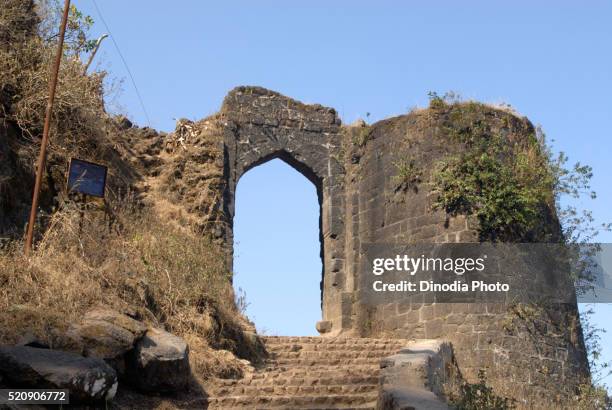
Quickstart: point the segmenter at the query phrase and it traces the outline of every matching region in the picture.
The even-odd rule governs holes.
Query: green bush
[[[464,214],[477,216],[480,226],[481,240],[505,241],[523,241],[546,240],[550,233],[545,231],[547,225],[542,223],[542,216],[546,214],[552,215],[554,179],[537,138],[533,136],[521,141],[511,141],[492,131],[488,121],[484,120],[484,110],[473,103],[450,105],[448,115],[449,120],[443,131],[453,142],[461,144],[463,148],[459,154],[439,162],[433,175],[434,190],[438,195],[433,208],[443,209],[451,215]]]
[[[467,383],[462,384],[459,390],[458,398],[451,397],[451,401],[457,410],[509,410],[515,408],[515,401],[511,399],[501,397],[496,395],[491,387],[487,385],[484,371],[480,370],[478,375],[479,381],[473,384]]]

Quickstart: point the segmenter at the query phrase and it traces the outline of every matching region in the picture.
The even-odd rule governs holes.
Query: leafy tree
[[[91,52],[95,48],[96,40],[90,38],[89,32],[95,22],[92,17],[83,13],[74,5],[70,6],[64,42],[65,52],[68,56],[81,57],[83,53]],[[63,7],[58,0],[37,0],[37,6],[38,12],[43,17],[39,27],[41,38],[49,45],[55,44],[59,36],[59,29]]]

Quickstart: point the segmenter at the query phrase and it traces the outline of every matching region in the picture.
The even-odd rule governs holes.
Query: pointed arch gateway
[[[342,127],[334,110],[317,105],[306,105],[271,91],[255,87],[238,87],[228,94],[220,112],[202,126],[210,128],[200,140],[215,146],[215,155],[210,155],[208,149],[196,150],[187,157],[196,163],[215,161],[214,185],[214,206],[208,206],[201,224],[214,223],[213,238],[227,244],[233,243],[234,198],[238,179],[251,168],[273,158],[282,158],[314,183],[319,192],[323,262],[322,289],[322,319],[317,328],[326,335],[415,339],[439,339],[452,343],[457,363],[463,374],[476,374],[479,368],[491,367],[491,386],[501,391],[522,392],[521,398],[533,398],[535,402],[557,400],[571,390],[589,372],[583,345],[579,342],[568,348],[568,340],[580,340],[580,329],[566,324],[579,320],[576,303],[564,304],[564,308],[546,316],[547,325],[566,330],[548,344],[553,347],[542,354],[537,341],[512,334],[509,340],[503,326],[509,312],[500,303],[430,303],[418,295],[401,295],[375,304],[365,292],[372,273],[367,253],[370,245],[469,243],[478,241],[479,223],[464,215],[450,215],[431,206],[436,194],[430,182],[438,162],[462,154],[466,147],[441,136],[440,129],[460,126],[447,111],[421,110],[380,121],[369,126],[361,125]],[[496,108],[477,105],[492,132],[516,141],[529,141],[533,134],[533,125],[526,119]],[[548,365],[551,360],[566,371],[558,377],[562,385],[571,389],[550,389],[550,383],[527,385],[515,377],[509,382],[508,375],[525,375],[524,361],[534,362],[535,368]],[[399,159],[414,161],[421,183],[418,189],[397,190],[398,164]],[[495,361],[495,354],[522,339],[516,361]],[[505,335],[503,340],[495,337],[481,347],[480,340],[484,334]],[[459,325],[470,318],[477,318],[465,330]],[[200,204],[189,201],[189,205],[195,209]],[[483,348],[474,355],[475,345]],[[543,389],[551,394],[542,396]],[[218,178],[222,166],[223,178]]]
[[[230,227],[227,233],[226,243],[233,243],[233,219],[235,212],[235,194],[239,178],[251,169],[273,159],[279,158],[294,168],[315,185],[320,208],[319,236],[321,245],[322,272],[321,285],[321,296],[322,320],[316,324],[320,333],[336,334],[349,327],[350,313],[352,300],[349,293],[345,291],[344,262],[344,201],[343,196],[344,170],[336,158],[340,151],[340,121],[334,110],[317,105],[306,105],[266,89],[254,87],[239,87],[231,92],[224,101],[221,113],[227,121],[224,143],[225,171],[227,184],[224,201]]]

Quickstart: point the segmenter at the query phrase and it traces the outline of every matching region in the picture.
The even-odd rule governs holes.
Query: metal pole
[[[59,36],[59,40],[56,57],[52,71],[49,86],[49,96],[46,111],[40,152],[37,165],[36,177],[31,209],[27,230],[25,246],[25,255],[29,256],[32,247],[33,237],[33,233],[36,217],[39,199],[39,195],[45,166],[47,146],[49,137],[49,132],[53,105],[61,61],[63,54],[63,49],[64,39],[70,6],[70,0],[65,0],[65,2]]]
[[[83,73],[85,75],[95,56],[103,40],[108,37],[108,34],[102,34],[104,35],[100,36],[96,42],[95,46],[84,68]]]

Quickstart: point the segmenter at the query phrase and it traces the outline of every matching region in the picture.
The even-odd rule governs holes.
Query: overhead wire
[[[151,121],[145,106],[144,101],[139,90],[134,77],[128,65],[126,60],[123,55],[116,40],[114,35],[110,29],[103,16],[96,2],[96,0],[92,0],[97,13],[101,21],[105,27],[108,33],[127,72],[133,86],[142,109],[147,121],[149,128],[151,125]]]

